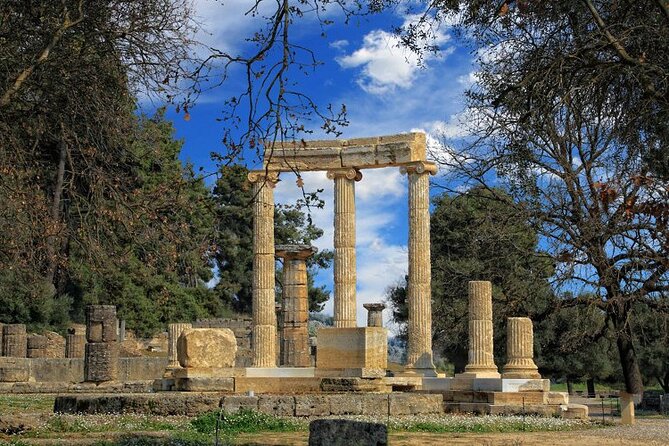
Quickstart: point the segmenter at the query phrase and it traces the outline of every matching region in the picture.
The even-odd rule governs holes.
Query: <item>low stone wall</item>
[[[372,393],[348,394],[293,395],[264,395],[258,396],[230,395],[222,396],[172,392],[144,395],[74,395],[57,397],[54,408],[54,412],[91,414],[104,413],[140,413],[156,415],[183,415],[192,416],[220,408],[231,413],[243,409],[253,410],[278,416],[308,417],[338,415],[361,415],[388,416],[443,413],[443,395],[437,395],[410,393],[394,393],[390,394]]]
[[[84,381],[84,358],[0,358],[0,369],[5,362],[12,362],[12,367],[19,366],[27,371],[28,381],[40,383],[61,383],[65,385],[69,383],[80,383]],[[152,380],[161,378],[167,365],[168,359],[164,357],[136,357],[132,358],[118,358],[118,381],[135,381]]]

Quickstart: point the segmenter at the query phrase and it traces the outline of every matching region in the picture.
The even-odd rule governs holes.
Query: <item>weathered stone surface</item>
[[[66,339],[58,333],[50,331],[48,331],[43,334],[47,339],[47,343],[45,355],[46,358],[65,358]]]
[[[325,392],[387,392],[391,390],[391,386],[386,383],[382,378],[366,378],[347,376],[345,377],[326,377],[321,380],[321,390]],[[352,369],[344,369],[344,372],[353,373]]]
[[[567,405],[562,405],[560,406],[562,418],[569,419],[579,419],[588,420],[588,406],[579,404],[569,404]]]
[[[332,395],[329,397],[330,403],[330,415],[362,415],[363,411],[362,406],[363,397],[359,394],[340,394],[338,395]]]
[[[553,405],[564,405],[569,404],[569,394],[566,392],[546,392],[546,404]]]
[[[228,329],[211,329],[204,328],[200,329],[187,329],[182,332],[177,341],[177,352],[180,365],[186,368],[209,367],[233,367],[235,363],[235,356],[237,348],[236,340],[233,332]]]
[[[388,444],[388,434],[386,425],[378,423],[370,423],[347,420],[340,420],[324,419],[311,422],[309,426],[309,446],[384,446]]]
[[[116,307],[112,305],[88,305],[86,308],[86,334],[88,342],[113,342],[117,340],[117,330]]]
[[[634,395],[626,392],[620,392],[621,416],[621,424],[628,425],[635,424],[635,414],[634,399]],[[586,413],[586,419],[587,417],[587,411]]]
[[[260,412],[278,416],[295,416],[295,408],[296,404],[294,396],[283,396],[261,395],[258,400],[258,411]]]
[[[309,378],[291,378],[243,377],[237,377],[235,380],[235,392],[240,393],[251,391],[258,393],[291,393],[295,392],[306,393],[320,392],[320,379],[315,377]]]
[[[484,378],[499,378],[500,375],[494,362],[493,343],[492,298],[492,286],[490,281],[470,281],[468,285],[469,297],[469,339],[468,362],[465,368],[465,377]]]
[[[168,325],[168,354],[169,362],[168,367],[173,368],[179,367],[178,354],[177,349],[177,345],[178,339],[184,330],[193,328],[190,323],[172,323]]]
[[[322,395],[297,395],[295,398],[296,401],[295,416],[325,416],[330,414],[330,406],[329,397]]]
[[[541,378],[533,358],[534,346],[533,327],[532,322],[529,318],[523,317],[512,317],[507,319],[507,362],[503,370],[503,378],[520,379],[524,378],[537,379]]]
[[[234,378],[230,377],[193,377],[191,378],[184,378],[176,379],[175,385],[177,391],[198,392],[234,392]]]
[[[257,411],[258,407],[259,397],[255,396],[235,395],[231,395],[229,396],[225,396],[221,401],[221,406],[225,412],[236,412],[242,409],[247,410],[252,410]]]
[[[24,382],[29,380],[30,374],[30,366],[28,360],[23,358],[5,357],[0,359],[0,382]]]
[[[2,355],[8,357],[25,358],[27,355],[27,341],[26,328],[24,324],[5,324],[2,328],[3,332],[2,341]]]
[[[389,395],[387,394],[370,393],[360,394],[361,398],[362,410],[362,415],[376,415],[387,416],[389,413]]]
[[[443,413],[443,396],[439,394],[424,394],[402,393],[397,393],[389,394],[389,411],[390,415],[407,415],[422,414]]]
[[[27,337],[27,358],[42,358],[46,357],[47,343],[48,341],[46,336],[34,334],[32,334]]]
[[[65,352],[65,358],[83,358],[85,355],[85,350],[86,338],[85,334],[77,333],[75,328],[69,329],[66,337]]]
[[[383,311],[387,306],[383,303],[367,303],[362,306],[368,311],[367,320],[367,327],[383,327]]]
[[[112,413],[140,413],[164,416],[176,415],[195,416],[205,412],[215,410],[219,407],[220,397],[214,396],[192,394],[162,393],[161,394],[111,395],[78,395],[60,396],[55,399],[54,412],[61,413],[103,414]]]
[[[118,344],[115,342],[103,343],[87,343],[85,347],[85,381],[97,382],[108,381],[113,381],[117,379],[118,373]]]
[[[380,327],[358,327],[356,328],[319,328],[317,338],[318,342],[317,359],[317,370],[358,369],[367,369],[371,373],[377,370],[380,374],[374,374],[370,376],[384,376],[387,365],[387,329]]]

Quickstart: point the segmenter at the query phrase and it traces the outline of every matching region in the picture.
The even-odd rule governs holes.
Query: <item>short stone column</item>
[[[429,210],[429,175],[438,172],[435,163],[418,162],[413,164],[401,167],[401,172],[408,174],[409,192],[408,280],[407,289],[408,321],[407,372],[416,373],[426,376],[436,376],[432,352],[431,313],[430,215]]]
[[[367,327],[383,327],[383,311],[387,306],[383,303],[367,303],[362,306],[368,311],[367,318]]]
[[[635,414],[634,399],[634,395],[621,390],[620,394],[621,416],[621,424],[626,425],[630,425],[635,424]]]
[[[281,310],[282,321],[278,324],[282,327],[281,365],[297,367],[311,367],[311,362],[308,331],[308,283],[306,259],[317,252],[316,248],[309,245],[276,245],[276,255],[283,259],[283,296]]]
[[[179,337],[184,330],[193,328],[191,323],[169,323],[168,326],[168,356],[169,360],[168,364],[168,368],[178,368],[180,367],[178,359],[177,346],[177,342]]]
[[[362,174],[357,170],[352,168],[328,170],[327,178],[334,180],[334,309],[333,322],[335,327],[357,327],[356,308],[356,253],[355,249],[356,237],[355,208],[355,182],[361,180]]]
[[[70,328],[67,330],[66,341],[66,349],[65,347],[66,358],[84,358],[85,354],[86,336],[85,334],[79,332],[74,328]]]
[[[276,367],[277,349],[277,323],[275,309],[275,258],[274,235],[274,196],[273,191],[278,179],[278,174],[261,171],[251,171],[248,176],[249,181],[253,184],[253,251],[252,316],[253,321],[252,332],[253,367]]]
[[[86,338],[84,367],[85,371],[85,381],[94,382],[112,381],[116,380],[118,373],[118,353],[116,307],[112,305],[88,305],[86,309]]]
[[[3,356],[10,357],[24,358],[27,357],[27,341],[26,326],[23,324],[7,324],[2,327],[3,332],[2,341],[2,348]]]
[[[492,295],[492,286],[490,281],[470,281],[468,285],[469,291],[469,342],[468,363],[465,369],[465,374],[477,377],[492,378],[499,378],[498,369],[494,362],[493,345]]]
[[[27,337],[27,358],[43,358],[47,356],[47,347],[48,341],[47,337],[42,335],[33,334]]]
[[[531,319],[524,317],[511,317],[507,319],[507,362],[504,367],[503,372],[503,378],[514,379],[539,379],[541,378],[536,365],[533,359],[533,327]]]

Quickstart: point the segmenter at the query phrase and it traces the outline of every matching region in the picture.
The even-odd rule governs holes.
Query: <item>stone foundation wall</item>
[[[204,319],[196,321],[192,324],[193,328],[227,328],[233,331],[237,342],[237,352],[235,358],[235,367],[251,367],[253,358],[251,347],[252,320],[244,318],[230,319],[220,318],[218,319]]]
[[[84,381],[84,358],[0,358],[0,369],[18,368],[26,370],[27,380],[38,382],[61,383],[80,383]],[[159,357],[140,357],[136,358],[118,358],[118,381],[133,381],[152,380],[161,378],[168,362],[167,358]],[[6,381],[0,373],[0,381]]]

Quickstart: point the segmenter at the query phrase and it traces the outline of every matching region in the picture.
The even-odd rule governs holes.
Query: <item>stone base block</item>
[[[309,446],[350,446],[352,443],[361,446],[384,446],[388,444],[388,435],[387,428],[384,424],[363,422],[348,420],[316,420],[310,423],[309,430]]]
[[[493,379],[497,379],[501,378],[501,374],[496,369],[488,368],[483,369],[468,369],[463,373],[455,375],[455,378],[471,379],[484,378]]]
[[[423,376],[393,376],[391,377],[384,377],[383,382],[394,390],[399,391],[410,391],[420,389],[422,385],[423,381]]]
[[[453,378],[426,377],[421,379],[421,390],[426,391],[450,391],[453,382]]]
[[[263,395],[258,397],[258,411],[264,413],[277,416],[295,416],[295,410],[296,404],[294,396],[280,395],[275,396],[273,395]]]
[[[588,408],[586,405],[576,404],[569,404],[565,405],[560,405],[560,414],[562,418],[569,419],[579,419],[588,420]]]
[[[387,329],[380,327],[351,327],[349,328],[319,328],[317,338],[317,377],[321,372],[332,374],[334,370],[348,371],[360,374],[352,376],[385,376],[385,371],[387,367]]]
[[[188,368],[180,368],[172,369],[172,377],[176,379],[205,378],[227,378],[239,376],[245,376],[245,368],[219,367],[190,367]]]
[[[295,415],[308,417],[317,416],[326,416],[330,414],[330,400],[328,396],[322,395],[299,395],[295,397],[296,399],[296,404]]]
[[[513,379],[491,378],[473,378],[464,374],[460,374],[451,379],[450,390],[472,390],[476,391],[507,392],[539,391],[548,392],[550,389],[550,380],[544,379]]]
[[[264,377],[271,378],[313,378],[315,375],[315,368],[311,367],[301,367],[297,368],[289,367],[265,368],[257,368],[246,368],[244,376],[251,378],[260,378]]]
[[[231,377],[195,377],[191,378],[180,378],[175,380],[175,390],[179,391],[194,392],[234,392],[235,386],[235,379]]]
[[[259,397],[255,396],[237,395],[229,395],[231,396],[226,396],[221,399],[220,406],[224,411],[229,412],[236,412],[243,409],[257,411],[258,409],[258,405]]]
[[[391,388],[381,379],[354,378],[348,377],[343,378],[331,377],[329,378],[322,378],[320,387],[322,391],[327,392],[390,392]]]
[[[267,378],[245,377],[235,377],[235,393],[245,393],[251,390],[258,394],[265,393],[297,393],[320,392],[321,378]]]
[[[546,403],[552,405],[564,405],[569,404],[569,394],[566,392],[548,392],[546,395]]]
[[[317,368],[314,376],[321,377],[347,377],[370,378],[382,378],[386,376],[386,369],[370,368],[353,368],[331,369]]]
[[[389,415],[415,415],[426,414],[443,413],[443,396],[439,394],[428,394],[398,393],[389,394]]]

